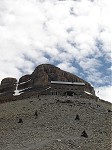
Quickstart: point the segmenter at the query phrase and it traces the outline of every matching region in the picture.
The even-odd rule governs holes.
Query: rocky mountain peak
[[[9,93],[13,95],[16,89],[22,92],[23,93],[31,91],[37,91],[41,90],[45,87],[50,86],[48,85],[52,82],[50,81],[57,81],[74,82],[80,82],[85,83],[85,91],[86,91],[94,95],[95,95],[95,93],[94,89],[89,83],[77,76],[71,73],[64,71],[57,67],[53,65],[49,64],[42,64],[38,66],[37,66],[33,72],[32,73],[32,74],[25,75],[20,78],[18,84],[15,83],[17,83],[17,79],[13,78],[6,78],[2,80],[0,87],[0,91],[1,95],[3,95]]]

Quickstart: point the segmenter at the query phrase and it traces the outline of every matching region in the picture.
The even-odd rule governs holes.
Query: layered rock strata
[[[8,94],[6,95],[10,95],[14,94],[14,90],[16,89],[17,79],[15,78],[10,78],[12,77],[8,78],[4,78],[1,82],[0,89],[0,94],[4,95]]]
[[[15,93],[15,89],[17,91],[18,89],[19,93],[20,93],[32,91],[39,91],[50,85],[50,82],[53,81],[58,81],[75,82],[80,82],[85,83],[85,88],[84,90],[94,95],[95,95],[95,92],[93,87],[87,82],[75,75],[68,72],[64,71],[57,67],[53,65],[47,64],[44,64],[37,66],[31,75],[25,75],[20,78],[18,84],[17,81],[15,78],[6,78],[2,80],[0,87],[0,93],[3,94],[9,93],[11,94]]]

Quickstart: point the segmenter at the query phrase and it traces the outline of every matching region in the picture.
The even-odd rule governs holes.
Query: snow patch
[[[51,88],[51,87],[46,88],[48,89],[44,89],[47,90]]]
[[[33,88],[31,87],[27,87],[29,88],[25,88],[19,91],[24,91],[25,90]]]
[[[92,95],[94,95],[86,91],[84,91],[86,94]]]
[[[15,96],[22,94],[18,92],[20,92],[20,90],[18,90],[18,82],[16,85],[16,90],[13,92],[16,92],[12,95]]]
[[[32,80],[30,79],[25,82],[19,83],[18,85],[24,84]]]
[[[31,89],[32,87],[25,88],[20,90],[18,90],[18,86],[19,84],[17,82],[16,86],[16,90],[14,92],[13,96],[16,96],[21,94],[24,93],[24,90]]]

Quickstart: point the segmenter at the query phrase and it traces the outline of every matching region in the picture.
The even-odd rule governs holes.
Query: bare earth
[[[80,98],[71,97],[51,96],[42,96],[38,99],[37,97],[0,104],[0,150],[111,150],[111,116],[112,112],[110,112],[111,108],[111,104],[98,101]],[[88,138],[80,136],[84,130],[87,132]],[[75,120],[77,113],[79,116],[80,120]],[[23,120],[23,123],[17,123],[20,118]],[[37,116],[34,115],[37,110]]]

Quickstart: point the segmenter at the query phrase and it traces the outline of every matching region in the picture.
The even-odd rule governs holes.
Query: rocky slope
[[[95,94],[94,88],[87,82],[75,75],[68,72],[64,71],[59,68],[49,64],[44,64],[37,66],[34,71],[31,75],[25,75],[20,78],[18,84],[17,81],[15,78],[6,78],[2,80],[0,87],[0,95],[2,96],[7,94],[9,95],[13,95],[13,94],[17,95],[21,93],[23,93],[31,91],[39,91],[46,87],[50,84],[50,81],[63,81],[84,82],[85,84],[85,90],[90,93]],[[19,93],[18,92],[19,89]]]
[[[48,96],[43,96],[25,99],[21,101],[15,101],[8,103],[4,103],[0,105],[0,149],[3,150],[111,150],[111,116],[112,112],[110,110],[112,104],[101,101],[97,101],[93,99],[76,98],[72,97],[67,97],[47,95]]]

